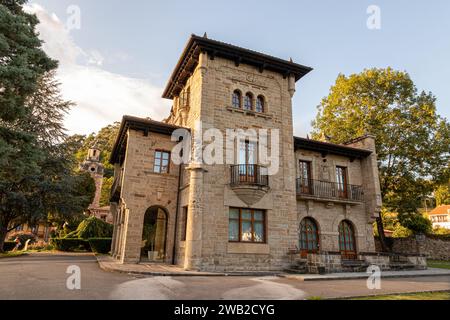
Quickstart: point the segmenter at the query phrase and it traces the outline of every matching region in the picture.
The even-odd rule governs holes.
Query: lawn
[[[416,293],[408,294],[388,295],[372,296],[364,297],[352,298],[348,300],[450,300],[450,294],[449,290],[444,292],[434,292]]]
[[[432,260],[427,260],[427,263],[428,267],[436,268],[449,269],[450,269],[450,261]]]
[[[8,258],[20,256],[28,254],[27,253],[23,251],[14,251],[16,252],[9,251],[11,252],[1,253],[0,254],[0,259],[3,258]]]

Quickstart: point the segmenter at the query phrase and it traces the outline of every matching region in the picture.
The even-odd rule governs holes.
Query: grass
[[[450,261],[432,260],[427,260],[427,265],[428,267],[437,268],[446,269],[450,269]]]
[[[348,300],[450,300],[450,291],[442,291],[440,292],[430,292],[418,293],[404,294],[388,295],[372,296],[352,298]]]
[[[16,257],[24,255],[28,254],[27,253],[23,251],[13,251],[15,252],[9,251],[11,252],[1,253],[0,254],[0,258],[7,258]]]

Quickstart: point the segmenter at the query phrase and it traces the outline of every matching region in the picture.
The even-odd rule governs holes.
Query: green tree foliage
[[[102,187],[100,201],[100,206],[108,206],[110,203],[110,193],[114,178],[112,175],[111,177],[107,178],[108,177],[103,178],[103,182]]]
[[[113,227],[112,225],[107,223],[102,220],[92,216],[82,221],[74,232],[68,234],[65,238],[77,238],[81,239],[98,238],[108,238],[112,237]]]
[[[24,115],[12,121],[0,120],[0,132],[13,133],[0,136],[0,162],[0,234],[0,250],[6,234],[17,226],[26,222],[34,224],[50,217],[54,220],[61,220],[84,211],[92,201],[95,190],[94,180],[87,174],[75,172],[78,164],[74,155],[74,143],[70,140],[66,141],[66,135],[62,123],[64,115],[72,104],[64,100],[60,97],[58,84],[54,79],[54,72],[50,72],[43,75],[37,82],[35,93],[26,98]]]
[[[339,75],[328,96],[324,98],[318,108],[318,113],[313,125],[314,129],[313,136],[318,138],[325,134],[335,143],[343,143],[367,133],[375,135],[378,156],[381,188],[384,205],[390,210],[406,216],[402,221],[415,226],[409,219],[409,213],[416,213],[421,204],[423,197],[431,193],[435,185],[447,174],[450,151],[450,126],[447,120],[436,113],[435,97],[431,93],[419,92],[407,73],[388,69],[367,69],[361,73],[348,76]]]
[[[7,121],[11,121],[19,118],[25,115],[27,111],[25,104],[26,98],[35,91],[36,87],[37,81],[43,74],[57,67],[57,62],[49,58],[41,48],[42,41],[38,37],[35,27],[39,23],[35,15],[25,13],[21,7],[27,0],[1,0],[0,3],[0,107],[0,119]]]
[[[439,185],[435,190],[434,195],[435,193],[436,204],[437,206],[446,205],[450,205],[450,182],[449,184]]]

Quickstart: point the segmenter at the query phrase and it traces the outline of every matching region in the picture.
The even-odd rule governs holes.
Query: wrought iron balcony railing
[[[362,186],[338,183],[334,182],[307,179],[297,178],[297,194],[305,196],[312,197],[327,199],[344,200],[363,202],[363,190]]]
[[[231,165],[231,186],[245,185],[268,186],[268,179],[267,168],[263,167],[259,165],[251,164],[242,164],[238,165]]]

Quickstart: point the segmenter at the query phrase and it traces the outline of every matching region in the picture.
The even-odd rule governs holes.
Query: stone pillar
[[[380,184],[377,161],[377,157],[375,143],[375,136],[367,134],[354,140],[347,144],[349,146],[369,150],[373,153],[368,157],[361,160],[364,192],[364,198],[366,206],[366,211],[370,219],[369,223],[374,222],[380,215],[382,204],[382,200]]]
[[[130,209],[126,209],[124,227],[122,233],[123,237],[122,242],[122,253],[120,259],[121,263],[139,263],[140,259],[140,255],[142,238],[143,215],[140,214],[137,208],[132,210]]]
[[[118,233],[118,209],[117,211],[118,204],[114,202],[111,202],[110,205],[110,211],[113,217],[113,233],[112,237],[111,256],[114,258],[116,254],[117,243]]]
[[[203,194],[203,178],[204,170],[201,164],[192,164],[186,169],[190,171],[190,184],[189,201],[187,223],[186,234],[184,268],[186,270],[200,270],[201,266],[202,242]]]

